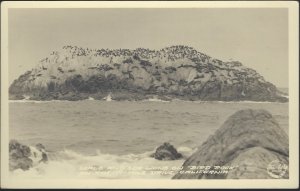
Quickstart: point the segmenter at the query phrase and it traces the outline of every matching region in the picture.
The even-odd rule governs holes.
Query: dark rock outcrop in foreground
[[[173,46],[157,50],[152,50],[140,48],[134,50],[122,49],[111,50],[107,49],[85,49],[74,46],[64,46],[61,50],[53,52],[47,57],[41,60],[36,67],[22,75],[12,83],[9,89],[9,99],[14,100],[26,99],[37,100],[68,100],[73,101],[91,98],[98,100],[102,99],[110,93],[113,100],[140,100],[152,98],[155,94],[159,99],[168,100],[176,98],[182,100],[227,101],[240,101],[244,100],[259,101],[272,101],[287,102],[288,98],[279,91],[272,83],[268,82],[259,74],[254,70],[246,67],[237,61],[231,61],[225,62],[211,57],[187,46]]]
[[[47,162],[48,158],[46,153],[45,148],[42,144],[37,144],[35,147],[36,150],[31,150],[28,146],[21,144],[17,141],[12,139],[9,143],[9,167],[10,171],[12,171],[18,169],[27,170],[32,167],[34,166],[34,160],[38,160],[38,162]]]
[[[9,144],[9,169],[12,170],[18,169],[27,170],[33,165],[33,162],[31,158],[29,158],[31,155],[31,151],[29,147],[25,145],[23,145],[18,142],[14,140],[11,140]]]
[[[169,143],[167,143],[165,142],[164,144],[160,146],[156,149],[155,153],[154,153],[150,156],[153,157],[158,160],[176,160],[182,158],[182,154],[178,153],[174,146]]]
[[[252,110],[242,110],[235,113],[211,136],[199,147],[197,151],[184,162],[183,166],[183,170],[187,170],[189,166],[238,166],[226,174],[204,175],[200,173],[196,174],[183,174],[179,172],[172,179],[266,179],[273,178],[268,172],[268,167],[272,161],[276,163],[277,160],[282,164],[287,167],[289,158],[289,151],[288,136],[285,132],[274,119],[270,113],[264,110]],[[278,178],[288,178],[288,169],[283,173]]]

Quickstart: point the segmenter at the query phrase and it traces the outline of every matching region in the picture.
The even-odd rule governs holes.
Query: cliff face
[[[270,113],[264,110],[253,110],[249,109],[239,111],[234,114],[211,136],[199,147],[197,151],[184,162],[183,167],[183,171],[188,170],[190,166],[228,166],[235,167],[226,174],[181,173],[179,172],[172,178],[177,179],[258,179],[281,178],[288,178],[289,150],[288,136],[285,132],[274,119]]]
[[[240,62],[223,62],[201,53],[190,47],[184,46],[174,46],[162,49],[158,51],[140,48],[135,50],[121,49],[113,50],[103,49],[97,50],[85,49],[69,46],[65,46],[60,51],[52,52],[49,57],[42,59],[35,68],[22,75],[11,84],[9,91],[10,95],[10,99],[23,99],[27,96],[34,100],[47,100],[58,99],[75,100],[86,99],[89,97],[96,99],[101,99],[111,93],[114,100],[138,100],[148,98],[155,95],[162,99],[168,99],[177,98],[187,100],[211,100],[234,101],[244,100],[261,101],[288,101],[287,98],[283,97],[274,85],[268,82],[254,70],[243,66]]]

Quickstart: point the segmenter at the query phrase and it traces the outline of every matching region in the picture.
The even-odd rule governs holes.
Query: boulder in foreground
[[[27,146],[22,144],[15,140],[11,140],[9,143],[9,171],[13,171],[17,169],[28,170],[32,167],[37,163],[37,164],[41,162],[46,162],[48,161],[48,157],[46,153],[45,148],[42,144],[38,144],[34,147],[31,148]]]
[[[184,162],[182,171],[179,171],[172,179],[258,179],[281,178],[288,178],[289,176],[288,168],[289,154],[289,149],[288,136],[275,120],[270,113],[264,110],[254,110],[249,109],[245,110],[240,110],[227,119],[227,120],[222,126],[199,147],[197,151]],[[236,167],[225,174],[194,173],[183,173],[189,170],[190,166],[227,166]],[[284,167],[283,170],[279,168]]]
[[[31,167],[32,167],[33,163],[32,159],[30,157],[31,155],[31,151],[29,147],[21,144],[15,140],[11,140],[9,144],[9,169],[12,170],[18,169],[27,170]]]
[[[156,149],[155,153],[154,153],[150,156],[153,157],[158,160],[176,160],[182,158],[182,154],[178,153],[174,146],[169,143],[167,143],[165,142],[164,144],[160,146]]]

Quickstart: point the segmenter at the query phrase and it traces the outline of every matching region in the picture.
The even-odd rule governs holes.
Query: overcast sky
[[[220,8],[216,9],[211,8],[185,9],[47,9],[9,9],[8,21],[9,25],[9,79],[10,83],[21,74],[33,68],[39,60],[46,57],[54,50],[59,50],[65,45],[74,45],[86,48],[125,48],[134,49],[140,47],[154,49],[159,49],[173,45],[185,45],[190,46],[210,56],[226,61],[230,59],[241,61],[246,66],[255,69],[269,81],[280,87],[288,87],[288,10],[275,8],[263,9]]]

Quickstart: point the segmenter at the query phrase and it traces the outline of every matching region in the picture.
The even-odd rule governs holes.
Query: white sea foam
[[[94,100],[94,98],[93,97],[89,97],[88,100]]]
[[[156,98],[150,98],[147,100],[145,101],[158,102],[171,102],[169,101],[163,100]]]
[[[105,100],[109,102],[110,101],[112,101],[111,93],[110,93],[105,97],[102,99]]]
[[[154,151],[151,151],[140,154],[115,155],[102,153],[99,150],[96,155],[88,156],[83,155],[70,150],[64,150],[52,155],[47,163],[39,163],[26,171],[18,170],[11,172],[11,177],[23,179],[32,178],[72,178],[76,179],[93,178],[115,179],[142,178],[162,178],[169,179],[176,173],[183,163],[184,159],[169,161],[159,161],[149,156]],[[184,147],[179,147],[177,150],[186,154],[192,151],[190,148]]]
[[[30,146],[31,154],[30,158],[33,162],[33,166],[35,166],[39,165],[40,161],[42,158],[42,152],[41,152],[35,147]]]
[[[280,94],[278,95],[289,99],[289,96],[286,94]]]
[[[178,152],[183,154],[184,155],[188,156],[195,152],[197,149],[198,148],[193,149],[189,147],[181,146],[177,148],[177,150]]]

